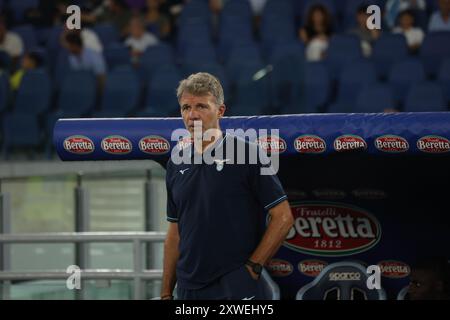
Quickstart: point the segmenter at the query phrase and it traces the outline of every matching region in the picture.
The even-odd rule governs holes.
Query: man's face
[[[69,43],[67,46],[68,51],[72,54],[75,55],[80,55],[82,51],[82,48],[77,45]]]
[[[408,290],[409,298],[412,300],[422,300],[433,299],[436,295],[440,293],[442,289],[440,279],[436,279],[435,275],[426,270],[417,269],[411,271],[410,280],[410,285]]]
[[[219,128],[219,120],[223,115],[225,111],[225,105],[217,105],[215,97],[209,93],[207,95],[197,96],[187,93],[182,94],[179,102],[180,104],[182,118],[186,127],[193,136],[194,129],[194,121],[202,121],[202,133],[209,129],[215,129]]]

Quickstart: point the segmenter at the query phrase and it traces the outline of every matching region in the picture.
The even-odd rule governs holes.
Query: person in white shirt
[[[429,26],[429,31],[431,32],[446,31],[450,31],[450,0],[439,0],[439,4],[440,10],[433,13],[430,19]]]
[[[421,11],[425,11],[427,4],[425,0],[387,0],[385,7],[385,16],[387,24],[391,29],[395,26],[395,23],[398,15],[402,12],[406,10]]]
[[[399,24],[395,29],[394,27],[393,33],[398,34],[403,34],[405,37],[408,45],[411,51],[415,52],[419,49],[423,41],[425,35],[421,28],[415,27],[415,18],[414,13],[410,10],[406,10],[400,13],[399,20]]]
[[[12,61],[12,69],[14,69],[18,62],[20,57],[24,51],[24,47],[23,42],[20,36],[13,32],[8,31],[4,17],[0,17],[0,51],[4,51],[11,57]]]
[[[159,41],[157,37],[150,33],[146,31],[144,22],[142,18],[138,17],[131,18],[129,29],[130,27],[130,35],[125,41],[125,45],[130,48],[130,52],[133,63],[138,63],[140,57],[148,47],[158,44]]]

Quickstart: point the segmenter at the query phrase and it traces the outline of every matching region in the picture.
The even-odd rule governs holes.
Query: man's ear
[[[222,118],[223,117],[226,110],[226,106],[223,104],[219,106],[218,111],[218,118]]]

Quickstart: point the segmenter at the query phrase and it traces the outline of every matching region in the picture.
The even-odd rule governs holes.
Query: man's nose
[[[199,119],[199,114],[195,109],[194,111],[193,109],[189,111],[188,115],[188,119],[192,121],[199,120],[200,118]]]

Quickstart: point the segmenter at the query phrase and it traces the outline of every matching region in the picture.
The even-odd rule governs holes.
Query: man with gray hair
[[[246,153],[259,152],[258,146],[221,130],[219,123],[225,112],[224,96],[222,87],[218,79],[207,73],[196,73],[181,81],[177,91],[177,95],[184,124],[190,134],[196,138],[200,129],[201,143],[195,141],[178,151],[187,153],[190,160],[199,155],[210,153],[214,159],[213,164],[202,163],[177,163],[171,159],[167,163],[166,183],[167,191],[167,220],[170,222],[164,247],[164,264],[161,299],[172,299],[176,283],[178,299],[233,299],[269,299],[265,289],[264,279],[260,279],[264,264],[276,253],[293,224],[293,219],[286,195],[276,175],[260,175],[261,168],[271,164],[253,163],[237,164],[235,157],[240,156],[236,150],[242,150]],[[226,149],[227,157],[221,157]],[[209,141],[204,138],[208,132]],[[232,152],[228,153],[230,144]],[[239,145],[246,147],[239,149]]]

